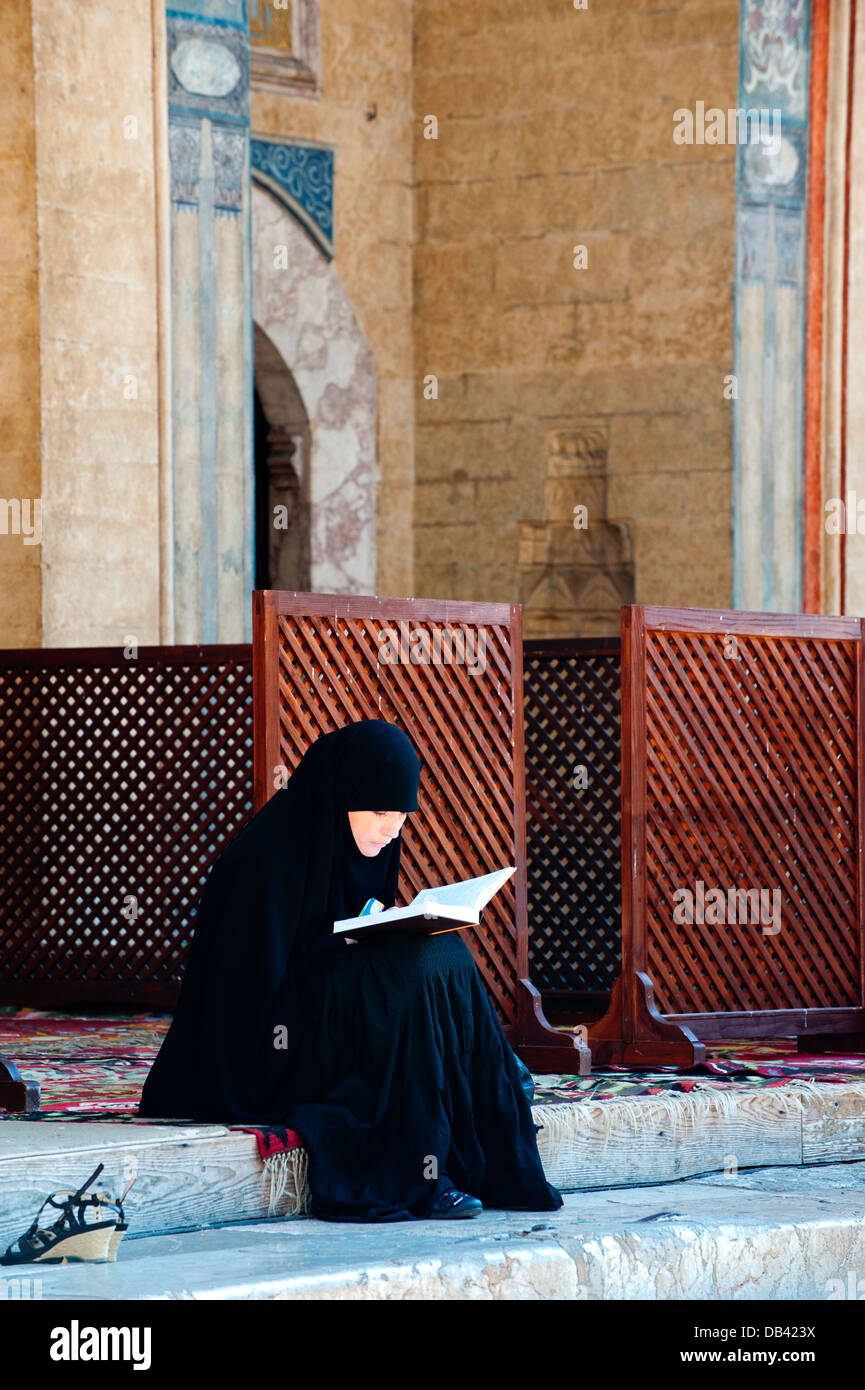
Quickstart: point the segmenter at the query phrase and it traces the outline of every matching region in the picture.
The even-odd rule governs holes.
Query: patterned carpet
[[[0,1009],[0,1051],[15,1063],[24,1079],[40,1082],[42,1089],[40,1116],[47,1119],[122,1119],[146,1123],[135,1115],[142,1086],[170,1022],[170,1014],[111,1014],[89,1015],[27,1009]],[[24,1118],[10,1115],[0,1109],[0,1118]]]
[[[144,1080],[170,1021],[170,1014],[69,1014],[53,1011],[0,1009],[0,1051],[12,1060],[26,1079],[38,1081],[42,1087],[42,1110],[30,1119],[103,1120],[130,1123],[178,1123],[140,1119],[135,1113]],[[842,1054],[813,1057],[796,1053],[793,1043],[732,1043],[708,1046],[708,1062],[686,1074],[670,1068],[647,1071],[616,1067],[600,1069],[588,1079],[566,1075],[547,1075],[536,1078],[536,1104],[558,1104],[679,1092],[781,1086],[793,1079],[841,1083],[865,1080],[865,1056]],[[23,1118],[0,1110],[0,1119]]]
[[[570,1076],[544,1076],[536,1079],[535,1103],[552,1104],[587,1099],[619,1099],[634,1096],[714,1090],[750,1089],[782,1086],[792,1080],[844,1083],[865,1081],[865,1056],[840,1053],[815,1056],[797,1053],[794,1039],[760,1044],[744,1041],[707,1045],[707,1062],[688,1072],[667,1068],[644,1070],[622,1067],[598,1068],[592,1076],[585,1078]]]

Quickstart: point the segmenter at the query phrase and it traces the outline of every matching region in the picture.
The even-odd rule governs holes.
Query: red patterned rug
[[[591,1077],[545,1076],[536,1078],[535,1102],[547,1104],[588,1099],[599,1100],[665,1093],[779,1087],[795,1080],[834,1083],[865,1082],[865,1055],[844,1053],[812,1055],[797,1052],[795,1039],[781,1039],[774,1042],[735,1041],[722,1044],[707,1044],[707,1061],[687,1072],[670,1067],[647,1070],[624,1067],[597,1068]]]
[[[54,1011],[0,1009],[0,1050],[15,1063],[25,1078],[42,1084],[42,1107],[32,1120],[93,1120],[147,1124],[176,1124],[185,1117],[162,1121],[139,1118],[135,1112],[143,1083],[170,1022],[170,1014],[70,1014]],[[865,1056],[848,1054],[810,1056],[796,1053],[793,1040],[774,1043],[730,1043],[708,1046],[708,1062],[688,1073],[669,1068],[638,1070],[621,1067],[599,1068],[593,1076],[549,1075],[536,1077],[536,1104],[552,1104],[702,1090],[781,1086],[793,1079],[841,1083],[865,1081]],[[259,1133],[259,1147],[274,1143],[271,1131]],[[0,1119],[23,1119],[0,1110]],[[290,1147],[294,1132],[286,1132],[286,1146]]]

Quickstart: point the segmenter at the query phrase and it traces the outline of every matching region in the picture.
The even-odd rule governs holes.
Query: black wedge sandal
[[[49,1195],[42,1204],[30,1228],[9,1247],[0,1259],[0,1266],[42,1262],[47,1263],[65,1263],[69,1261],[109,1261],[112,1239],[118,1222],[111,1220],[86,1223],[85,1208],[90,1205],[103,1206],[98,1197],[84,1197],[86,1190],[104,1168],[100,1163],[97,1168],[80,1188],[72,1192],[59,1191]],[[58,1209],[63,1213],[47,1230],[39,1226],[40,1218],[47,1205]],[[54,1199],[64,1196],[67,1200],[59,1201]],[[12,1248],[17,1242],[18,1250]],[[77,1205],[77,1216],[73,1210]]]
[[[138,1176],[137,1172],[129,1181],[118,1199],[112,1198],[107,1190],[97,1190],[92,1196],[82,1197],[78,1200],[79,1220],[84,1223],[83,1209],[89,1206],[95,1207],[101,1217],[103,1207],[111,1208],[117,1214],[115,1226],[110,1238],[107,1261],[116,1262],[118,1248],[128,1228],[128,1223],[125,1218],[123,1203]],[[91,1223],[87,1228],[91,1230],[96,1223]],[[54,1196],[65,1194],[55,1192]],[[98,1176],[99,1168],[93,1176]],[[68,1194],[75,1197],[79,1194]]]

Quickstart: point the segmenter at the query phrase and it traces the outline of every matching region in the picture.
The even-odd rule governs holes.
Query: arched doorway
[[[253,181],[252,194],[253,262],[253,315],[263,353],[265,337],[295,385],[308,427],[308,450],[300,461],[301,494],[307,517],[309,589],[320,592],[374,593],[376,572],[376,375],[371,351],[335,269],[284,206]],[[267,417],[267,402],[261,394],[261,407]],[[258,389],[258,346],[256,350],[256,385]]]
[[[255,587],[300,590],[310,589],[308,484],[309,480],[310,436],[309,419],[294,377],[264,330],[254,324],[254,482]]]

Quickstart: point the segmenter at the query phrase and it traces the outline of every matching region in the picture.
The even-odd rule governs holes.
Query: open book
[[[499,889],[516,872],[513,866],[492,873],[446,886],[421,890],[410,904],[335,922],[333,934],[346,934],[354,938],[373,933],[393,931],[427,934],[456,930],[479,924],[481,911]]]

